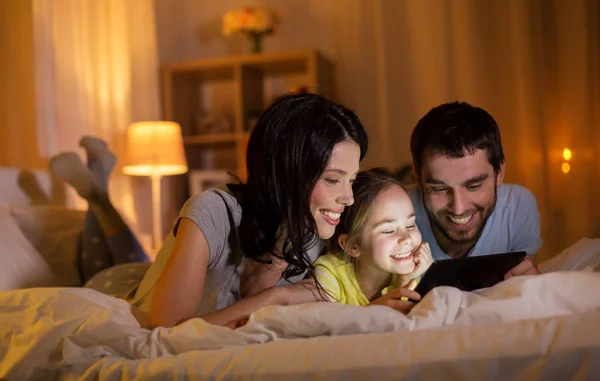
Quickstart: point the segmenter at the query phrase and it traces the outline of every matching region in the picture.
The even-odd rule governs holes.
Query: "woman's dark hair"
[[[367,135],[360,121],[353,111],[321,96],[309,93],[285,95],[277,99],[263,112],[251,134],[247,150],[247,180],[241,200],[242,206],[242,218],[240,228],[240,246],[245,256],[263,263],[271,263],[263,256],[267,253],[286,261],[288,266],[282,277],[286,278],[308,272],[312,273],[312,263],[306,252],[310,246],[316,244],[318,238],[316,223],[310,211],[310,199],[313,188],[327,166],[334,146],[345,141],[354,141],[360,148],[360,160],[366,154],[368,143]],[[281,253],[274,250],[277,242],[283,238],[283,248]]]
[[[486,151],[489,163],[493,166],[495,173],[498,173],[504,160],[504,156],[499,128],[493,117],[484,110],[464,102],[453,102],[440,105],[430,110],[417,124],[412,134],[410,145],[416,177],[420,177],[425,152],[438,153],[453,158],[461,158],[465,156],[465,152],[471,154],[476,150],[481,149]]]

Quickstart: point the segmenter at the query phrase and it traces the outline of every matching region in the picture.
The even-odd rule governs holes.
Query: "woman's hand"
[[[408,274],[398,276],[398,285],[406,287],[407,283],[414,279],[418,279],[426,272],[433,262],[430,246],[427,242],[422,242],[419,246],[415,251],[413,258],[416,265],[414,271]]]
[[[278,287],[279,291],[277,298],[277,304],[282,305],[291,305],[313,302],[330,301],[325,291],[317,287],[315,279],[311,278],[308,278],[296,283]]]
[[[232,320],[223,325],[231,329],[236,329],[245,326],[249,320],[250,315],[246,315]]]
[[[322,301],[324,297],[319,295],[314,279],[306,279],[297,283],[283,286],[276,286],[268,288],[254,295],[241,299],[229,307],[200,316],[204,320],[209,323],[219,325],[223,325],[233,329],[237,328],[245,324],[249,316],[256,311],[261,308],[272,305],[289,305],[306,303],[311,302]]]
[[[414,302],[409,302],[408,299],[411,299],[417,301],[421,299],[420,295],[414,291],[403,287],[399,288],[393,289],[369,304],[369,306],[376,305],[382,305],[390,307],[403,314],[407,314],[411,311],[415,304]]]

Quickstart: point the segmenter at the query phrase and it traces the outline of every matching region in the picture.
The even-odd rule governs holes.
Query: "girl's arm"
[[[404,314],[408,314],[411,311],[415,304],[408,301],[409,298],[413,300],[418,301],[422,298],[418,293],[408,288],[402,287],[400,288],[392,289],[387,293],[369,304],[369,306],[374,305],[384,305],[392,308]]]
[[[173,250],[156,285],[151,303],[148,321],[148,325],[152,327],[156,326],[171,327],[183,320],[195,317],[202,299],[203,291],[209,260],[209,251],[208,244],[204,235],[194,222],[186,218],[181,218]]]

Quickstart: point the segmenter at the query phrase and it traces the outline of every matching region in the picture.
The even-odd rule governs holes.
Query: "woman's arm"
[[[181,218],[173,250],[155,287],[148,318],[148,327],[170,327],[196,317],[202,298],[209,258],[209,251],[208,244],[204,235],[194,222],[186,218]],[[307,279],[295,284],[277,287],[270,287],[243,299],[226,308],[200,316],[206,321],[215,324],[224,324],[239,317],[248,315],[263,307],[270,305],[287,305],[318,301],[327,300],[319,295],[314,279]]]
[[[261,308],[271,305],[292,305],[313,302],[328,301],[326,295],[318,290],[314,279],[306,279],[298,283],[282,286],[276,286],[268,288],[254,295],[243,299],[226,308],[200,316],[204,320],[212,324],[223,325],[231,321],[251,314]]]
[[[203,291],[209,260],[209,251],[208,244],[204,235],[194,222],[186,218],[182,218],[179,225],[174,247],[162,273],[156,284],[150,308],[148,323],[151,327],[156,326],[171,327],[183,320],[195,317],[202,299]]]

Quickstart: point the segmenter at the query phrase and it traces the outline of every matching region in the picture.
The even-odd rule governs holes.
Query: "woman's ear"
[[[340,234],[338,237],[338,243],[339,245],[346,254],[351,256],[353,257],[357,257],[360,255],[360,251],[358,245],[356,244],[352,244],[352,247],[348,247],[348,238],[349,238],[348,234]]]

